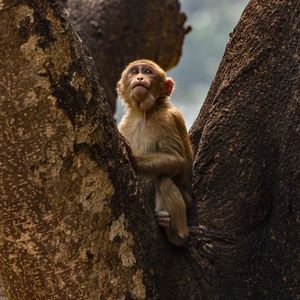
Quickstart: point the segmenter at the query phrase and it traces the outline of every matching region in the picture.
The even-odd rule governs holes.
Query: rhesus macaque
[[[183,118],[180,112],[173,107],[169,100],[174,84],[172,78],[167,78],[165,73],[158,65],[151,61],[143,59],[132,62],[125,68],[117,85],[118,94],[124,101],[126,105],[126,112],[119,125],[119,130],[131,147],[130,156],[133,165],[141,179],[146,191],[150,191],[152,185],[155,185],[155,211],[158,224],[163,227],[169,242],[178,246],[182,246],[188,238],[187,216],[186,211],[190,204],[191,198],[192,160],[192,149]]]

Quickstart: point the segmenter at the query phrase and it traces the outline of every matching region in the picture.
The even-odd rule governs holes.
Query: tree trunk
[[[188,248],[178,249],[169,245],[154,221],[151,200],[143,196],[138,186],[102,90],[99,86],[92,61],[74,33],[58,2],[52,1],[15,1],[11,7],[4,1],[4,9],[0,10],[0,68],[1,72],[0,89],[0,202],[0,279],[6,299],[241,299],[299,299],[299,241],[300,197],[299,176],[300,114],[299,110],[300,2],[289,0],[251,1],[232,35],[216,77],[200,114],[191,131],[195,154],[194,185],[195,210],[192,216],[191,237]]]
[[[91,52],[96,64],[100,77],[101,83],[104,88],[113,113],[115,109],[116,92],[115,90],[116,84],[122,71],[127,64],[135,59],[146,58],[154,60],[165,69],[169,69],[176,65],[180,58],[183,41],[185,34],[190,31],[190,27],[185,27],[186,15],[180,12],[180,5],[178,0],[133,0],[129,1],[119,0],[70,0],[66,2],[70,12],[70,16],[78,33]]]
[[[1,177],[0,202],[0,275],[6,299],[146,299],[199,299],[201,295],[195,270],[182,249],[176,249],[168,244],[154,220],[151,203],[144,199],[136,183],[136,177],[129,163],[125,148],[119,136],[102,90],[99,86],[92,61],[64,15],[60,2],[53,1],[23,0],[9,5],[5,1],[0,12],[0,68],[1,72],[0,93],[0,171]]]
[[[191,130],[191,136],[195,152],[194,177],[194,190],[196,209],[193,219],[195,225],[201,225],[199,238],[206,241],[204,248],[212,259],[213,267],[207,274],[208,290],[212,292],[210,300],[219,295],[220,299],[300,299],[299,257],[300,187],[300,75],[299,71],[300,55],[300,2],[292,0],[276,0],[264,1],[252,0],[249,4],[232,35],[215,79],[202,109]]]

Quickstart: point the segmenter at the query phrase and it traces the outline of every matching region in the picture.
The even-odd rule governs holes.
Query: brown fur
[[[140,60],[130,64],[123,72],[117,88],[119,94],[123,99],[127,105],[127,110],[119,125],[119,130],[128,142],[132,150],[133,159],[136,163],[135,167],[139,175],[147,179],[142,182],[154,182],[156,187],[156,211],[158,216],[159,224],[164,227],[168,240],[172,243],[179,246],[183,245],[188,236],[188,230],[186,216],[186,208],[190,205],[190,201],[192,168],[192,149],[183,118],[180,112],[173,107],[165,93],[166,90],[172,89],[173,81],[165,76],[165,72],[153,62],[146,60]],[[155,98],[155,104],[149,109],[142,111],[129,96],[130,92],[129,87],[132,76],[128,76],[128,70],[132,67],[138,65],[141,71],[145,64],[151,66],[155,73],[154,75],[140,74],[135,76],[145,76],[147,80],[151,81],[151,87],[146,93]],[[164,218],[161,212],[167,212],[169,217]],[[171,87],[164,87],[171,83]],[[152,90],[152,86],[157,87]]]

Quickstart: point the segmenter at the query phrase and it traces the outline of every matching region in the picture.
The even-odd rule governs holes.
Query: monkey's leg
[[[162,177],[157,180],[156,187],[156,205],[155,209],[158,222],[159,225],[163,226],[169,242],[178,246],[182,246],[188,238],[188,230],[186,212],[186,206],[180,191],[170,178],[166,177]]]

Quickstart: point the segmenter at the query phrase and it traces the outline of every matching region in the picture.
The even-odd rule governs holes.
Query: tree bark
[[[96,64],[97,69],[100,75],[101,84],[104,88],[113,114],[115,110],[116,92],[115,90],[116,84],[124,67],[131,61],[142,58],[147,58],[153,60],[167,70],[175,66],[180,58],[183,41],[185,34],[190,31],[190,27],[183,26],[186,20],[185,14],[180,11],[180,5],[178,0],[147,0],[143,1],[137,0],[130,1],[118,0],[104,0],[100,1],[94,0],[70,0],[66,2],[70,12],[70,17],[78,33],[91,52]]]
[[[299,71],[300,55],[300,1],[276,0],[265,1],[251,0],[247,7],[227,46],[226,51],[214,81],[199,115],[190,132],[195,152],[194,177],[194,193],[196,205],[193,222],[197,227],[201,223],[199,238],[206,241],[204,248],[212,259],[211,272],[207,273],[208,290],[212,293],[210,299],[218,298],[223,299],[300,299],[299,255],[300,185],[300,75]]]
[[[299,299],[299,228],[300,210],[299,169],[300,122],[299,118],[300,2],[289,0],[251,1],[232,35],[216,77],[203,107],[191,131],[191,136],[195,150],[194,185],[195,210],[191,217],[191,239],[186,249],[178,249],[169,245],[154,221],[151,198],[142,195],[98,80],[91,59],[73,31],[58,1],[22,1],[4,3],[4,9],[0,10],[0,181],[0,277],[6,299],[230,299]]]
[[[0,79],[0,177],[1,181],[0,194],[0,275],[6,299],[166,299],[199,299],[201,295],[195,270],[182,249],[176,249],[167,243],[160,228],[155,223],[150,200],[143,197],[136,182],[135,174],[129,162],[125,148],[119,136],[103,92],[98,83],[93,63],[71,26],[59,1],[22,0],[13,3],[4,1],[0,11]]]

